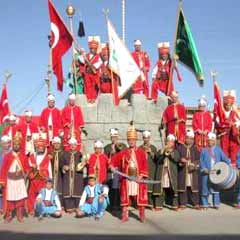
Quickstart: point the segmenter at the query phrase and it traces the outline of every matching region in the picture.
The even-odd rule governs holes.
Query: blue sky
[[[1,12],[0,19],[0,29],[1,33],[0,42],[0,79],[2,84],[4,71],[9,70],[13,75],[8,84],[9,101],[13,112],[20,113],[26,108],[33,110],[34,114],[38,114],[46,104],[47,88],[43,87],[47,69],[49,51],[47,37],[50,28],[47,4],[47,0],[13,0],[5,1],[1,0],[0,5]],[[180,93],[182,101],[188,106],[196,105],[197,99],[203,94],[207,95],[211,104],[213,99],[212,82],[210,75],[210,70],[218,70],[218,81],[222,90],[235,88],[239,93],[240,85],[238,85],[240,65],[240,50],[239,45],[240,39],[239,16],[240,1],[232,0],[225,1],[221,0],[203,0],[199,1],[183,0],[184,11],[192,30],[204,69],[206,79],[204,88],[200,88],[191,73],[182,67],[179,68],[184,81],[180,84],[176,82],[176,88]],[[176,17],[178,0],[165,1],[161,0],[126,0],[126,43],[129,50],[133,50],[133,39],[142,39],[144,49],[149,53],[153,67],[157,59],[157,43],[163,41],[173,41],[176,24]],[[74,28],[76,33],[79,19],[82,13],[87,35],[100,35],[103,42],[107,39],[105,19],[102,12],[102,8],[109,8],[110,12],[109,16],[117,31],[121,37],[121,0],[72,0],[71,2],[76,8],[76,14],[74,20]],[[63,93],[56,92],[56,81],[54,76],[52,84],[53,91],[57,98],[57,106],[62,107],[69,91],[66,86]],[[55,6],[67,24],[68,20],[65,11],[69,0],[52,0]],[[63,59],[64,73],[67,74],[70,65],[71,53],[69,52]],[[87,49],[87,38],[78,39],[80,45]],[[37,97],[30,101],[37,91]]]

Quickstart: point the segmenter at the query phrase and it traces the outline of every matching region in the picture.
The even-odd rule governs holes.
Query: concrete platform
[[[147,220],[145,224],[141,223],[137,220],[138,215],[138,211],[133,208],[129,222],[123,223],[117,218],[108,213],[104,217],[101,221],[96,221],[92,218],[75,219],[72,215],[65,214],[61,219],[57,219],[47,218],[40,222],[38,220],[31,217],[25,220],[22,225],[15,220],[9,224],[4,224],[1,220],[0,225],[0,240],[29,239],[96,239],[235,239],[239,239],[240,235],[240,210],[234,210],[231,206],[221,205],[221,210],[210,209],[206,211],[198,211],[190,209],[178,212],[176,212],[166,209],[160,212],[153,212],[147,209]]]

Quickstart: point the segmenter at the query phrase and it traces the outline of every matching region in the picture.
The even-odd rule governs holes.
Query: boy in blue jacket
[[[85,188],[82,194],[79,205],[79,209],[77,210],[76,217],[84,217],[82,216],[87,215],[94,216],[96,221],[103,217],[105,211],[109,203],[108,195],[108,191],[109,191],[108,187],[104,185],[96,183],[96,177],[92,176],[91,175],[88,179],[88,184]]]

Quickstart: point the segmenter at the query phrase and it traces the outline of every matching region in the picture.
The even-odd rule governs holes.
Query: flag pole
[[[173,79],[173,71],[176,64],[177,56],[175,54],[175,49],[177,38],[176,40],[177,36],[177,29],[179,21],[180,12],[182,8],[182,0],[179,0],[178,8],[177,13],[176,28],[175,32],[173,48],[172,61],[171,65],[170,72],[169,80],[167,88],[167,95],[166,93],[167,97],[170,93],[169,94],[171,83],[172,85]]]
[[[115,92],[114,81],[113,72],[110,68],[111,83],[112,87],[112,92],[113,100],[114,104],[116,104],[115,99]],[[106,20],[106,24],[107,23],[109,11],[109,9],[107,8],[102,10]]]
[[[51,87],[52,71],[52,47],[50,46],[49,54],[48,65],[47,75],[45,79],[45,83],[46,81],[48,95],[51,94]]]
[[[75,8],[70,4],[69,4],[66,9],[66,12],[69,18],[70,30],[71,33],[74,39],[73,23],[73,17],[75,13]],[[72,45],[72,54],[73,68],[74,84],[74,91],[76,95],[77,93],[77,79],[75,59],[74,54],[75,54],[74,51],[74,42]]]

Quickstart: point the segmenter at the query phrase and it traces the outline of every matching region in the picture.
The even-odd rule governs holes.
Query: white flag
[[[121,81],[121,86],[118,86],[118,97],[120,98],[124,96],[124,95],[131,87],[140,75],[141,74],[140,70],[129,51],[128,50],[125,45],[122,41],[118,36],[112,24],[108,18],[107,20],[107,24],[109,43],[109,53],[110,51],[109,60],[109,66],[112,71],[120,77]]]

